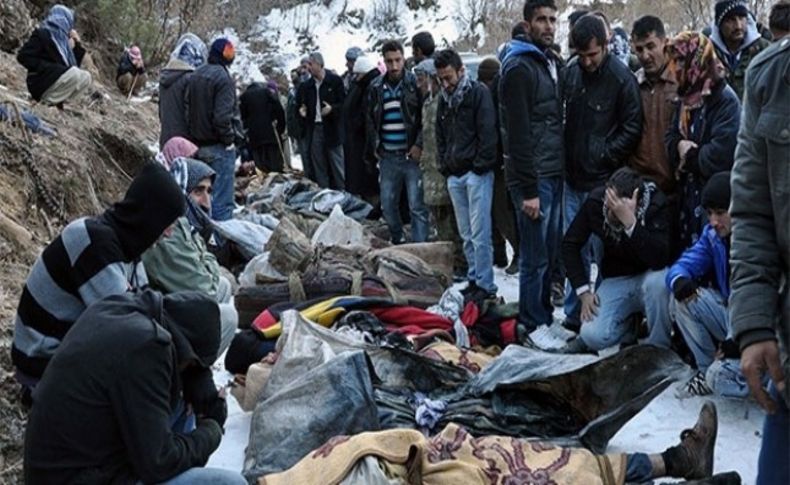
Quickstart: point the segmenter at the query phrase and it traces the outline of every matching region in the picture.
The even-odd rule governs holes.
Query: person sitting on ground
[[[64,102],[74,100],[88,91],[92,83],[92,77],[89,72],[80,68],[87,53],[81,43],[79,34],[74,30],[74,14],[72,10],[58,3],[52,7],[44,20],[18,52],[17,59],[27,70],[27,87],[33,99],[42,103],[62,108]]]
[[[586,199],[564,238],[562,250],[568,276],[574,290],[581,300],[581,330],[578,338],[569,343],[564,351],[579,352],[587,349],[598,351],[620,343],[628,336],[636,337],[636,329],[629,327],[629,316],[638,312],[645,312],[649,331],[648,343],[668,348],[670,344],[669,293],[661,283],[664,279],[669,256],[668,211],[666,198],[654,182],[646,181],[633,169],[624,167],[615,172],[606,183],[605,187],[594,189]],[[602,280],[596,292],[594,277],[587,274],[582,258],[582,249],[593,234],[603,240]]]
[[[173,137],[165,143],[160,153],[155,156],[155,161],[159,163],[169,171],[180,188],[185,192],[187,183],[187,169],[185,159],[195,157],[198,151],[198,147],[193,143],[185,138],[181,137]]]
[[[105,297],[144,287],[147,283],[144,268],[136,263],[145,250],[160,238],[172,234],[172,225],[185,211],[184,195],[168,172],[157,164],[147,164],[131,184],[123,200],[114,204],[99,216],[80,218],[68,224],[60,235],[44,249],[35,262],[24,286],[17,310],[11,355],[17,378],[23,386],[23,401],[29,401],[30,391],[35,386],[68,330],[89,305]]]
[[[24,455],[24,475],[26,484],[105,483],[246,484],[240,473],[204,467],[209,457],[219,446],[227,413],[226,401],[214,385],[210,367],[216,359],[220,339],[218,322],[220,313],[214,300],[201,292],[182,292],[164,296],[150,289],[143,292],[114,295],[97,302],[84,312],[63,340],[61,348],[35,391],[35,405],[31,410],[26,431]],[[195,411],[196,427],[180,425],[186,403]]]
[[[712,394],[713,391],[706,381],[706,372],[714,362],[718,350],[731,334],[729,323],[727,303],[730,295],[729,278],[729,252],[731,228],[731,220],[728,210],[730,203],[730,172],[720,172],[711,177],[702,191],[702,206],[706,212],[709,223],[704,228],[701,236],[694,246],[686,250],[668,271],[665,283],[674,296],[670,303],[670,315],[677,324],[694,357],[698,371],[676,394],[680,397]],[[749,393],[745,383],[741,377],[742,398]],[[712,283],[712,288],[701,284],[706,280]],[[716,372],[723,363],[719,363]],[[735,357],[739,357],[736,350]]]
[[[198,37],[191,33],[186,33],[179,39],[167,63],[160,73],[159,96],[159,117],[161,128],[159,143],[161,149],[168,140],[174,137],[188,137],[189,129],[186,117],[186,109],[185,104],[186,92],[192,72],[207,62],[208,51],[204,42]]]
[[[117,85],[123,95],[128,96],[131,94],[138,95],[140,90],[144,87],[147,81],[147,77],[141,51],[138,46],[133,46],[123,52],[117,69],[116,80]]]
[[[196,290],[211,296],[219,303],[221,318],[221,333],[220,354],[229,347],[238,323],[238,315],[232,302],[232,287],[230,281],[222,275],[216,257],[207,249],[206,241],[211,235],[211,192],[216,173],[207,164],[187,157],[184,161],[186,166],[187,180],[185,191],[187,198],[187,215],[179,218],[175,225],[171,236],[157,242],[143,254],[142,259],[152,287],[167,294],[179,291]]]

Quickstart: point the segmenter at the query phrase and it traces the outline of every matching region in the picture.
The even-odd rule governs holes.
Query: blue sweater
[[[679,278],[699,279],[709,274],[713,271],[718,288],[723,298],[727,300],[730,294],[728,264],[729,256],[727,247],[722,239],[708,223],[703,229],[702,235],[694,245],[685,251],[682,255],[670,268],[666,277],[666,284],[671,292],[674,281]]]

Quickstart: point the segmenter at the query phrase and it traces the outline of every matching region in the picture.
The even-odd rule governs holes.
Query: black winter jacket
[[[221,425],[212,419],[199,420],[195,431],[186,435],[171,431],[170,418],[182,390],[178,363],[201,353],[184,334],[173,330],[158,293],[147,291],[139,294],[127,293],[106,298],[88,308],[69,331],[34,392],[34,405],[28,420],[24,462],[25,484],[112,484],[158,483],[169,479],[193,467],[203,466],[221,441]],[[206,298],[190,301],[194,322],[213,317],[218,320],[219,312],[215,302]],[[214,354],[219,344],[217,331]]]
[[[740,125],[741,105],[736,93],[726,82],[722,81],[713,90],[710,96],[705,98],[703,106],[692,114],[692,124],[695,128],[690,139],[697,144],[698,148],[689,150],[684,170],[698,177],[702,186],[715,173],[729,170],[733,167],[738,132]],[[683,139],[679,126],[680,107],[678,104],[666,137],[667,150],[672,169],[676,171],[680,163],[678,144]]]
[[[186,118],[186,103],[187,87],[194,69],[181,61],[175,60],[168,63],[160,73],[159,94],[159,117],[161,128],[159,143],[161,149],[168,140],[173,137],[180,137],[189,138],[189,128]]]
[[[496,148],[497,140],[495,114],[490,92],[486,86],[476,81],[470,81],[470,87],[460,104],[454,109],[450,108],[442,95],[438,100],[436,127],[437,154],[440,172],[446,176],[461,176],[470,171],[480,174],[490,171],[496,166]]]
[[[599,69],[592,74],[585,72],[577,61],[568,66],[563,83],[563,95],[566,107],[565,148],[567,182],[576,190],[586,192],[604,184],[614,171],[624,166],[636,148],[641,137],[643,118],[639,88],[635,76],[626,66],[611,55],[607,55]]]
[[[594,234],[602,239],[604,246],[603,260],[601,266],[601,276],[605,278],[637,275],[649,270],[659,270],[669,265],[669,212],[666,197],[652,182],[653,191],[644,215],[644,224],[638,219],[631,237],[623,233],[619,241],[608,234],[604,227],[603,205],[605,187],[598,187],[591,192],[563,238],[562,253],[566,266],[568,278],[575,290],[589,283],[587,274],[581,253],[590,236]],[[642,185],[642,197],[644,197],[646,183]]]
[[[360,116],[361,113],[365,113],[367,109],[366,93],[370,84],[379,74],[377,70],[371,70],[360,79],[351,81],[344,105],[344,113],[348,113],[344,118],[344,130],[345,136],[344,151],[346,162],[346,190],[352,194],[361,195],[371,195],[378,193],[378,179],[375,167],[375,160],[366,159],[366,131],[365,116]]]
[[[29,39],[20,49],[17,55],[17,59],[28,71],[26,82],[29,91],[34,100],[39,101],[44,94],[69,68],[63,60],[49,32],[45,29],[40,28],[33,31]],[[77,43],[73,50],[78,66],[80,66],[86,53],[81,44]]]
[[[331,112],[322,119],[325,141],[328,147],[335,147],[341,144],[343,140],[342,125],[343,115],[342,110],[345,97],[345,89],[342,79],[336,74],[326,69],[324,78],[320,86],[320,104],[328,103],[332,108]],[[316,115],[316,81],[313,77],[301,84],[297,92],[297,109],[303,105],[307,107],[307,117],[302,119],[305,127],[309,129],[314,128]]]
[[[200,146],[214,145],[219,144],[227,146],[234,143],[236,133],[234,129],[233,119],[237,114],[237,103],[235,83],[226,68],[217,64],[204,64],[194,71],[188,84],[186,100],[186,118],[189,129],[189,139]]]
[[[561,61],[548,50],[546,55],[530,43],[521,42],[523,53],[506,57],[501,71],[503,76],[500,82],[500,98],[508,102],[500,104],[499,111],[507,183],[510,190],[523,200],[538,197],[538,177],[562,176],[564,168],[564,147],[560,82],[555,82],[550,74],[548,54],[553,57],[559,77],[562,68]]]
[[[285,122],[285,113],[278,97],[265,86],[259,83],[252,83],[240,97],[240,109],[241,119],[246,130],[250,148],[258,148],[268,144],[277,144],[277,138],[284,133],[286,127]],[[273,124],[276,120],[277,126],[276,134]]]
[[[121,76],[125,74],[129,73],[133,75],[137,74],[138,75],[142,74],[146,71],[144,67],[139,68],[134,65],[131,58],[128,53],[129,52],[124,52],[119,62],[116,75],[116,79]]]
[[[402,80],[402,93],[401,106],[407,137],[407,144],[409,148],[416,146],[422,148],[422,98],[416,84],[416,77],[410,72],[406,72]],[[372,81],[367,93],[367,106],[366,119],[368,158],[380,159],[385,155],[380,142],[380,137],[383,113],[383,93],[387,75],[383,74]]]

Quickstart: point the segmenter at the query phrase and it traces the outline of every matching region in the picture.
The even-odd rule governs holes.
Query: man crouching
[[[30,413],[25,442],[24,471],[26,483],[203,483],[240,484],[246,483],[239,473],[203,468],[212,452],[219,446],[227,413],[226,403],[205,371],[216,360],[220,339],[218,305],[211,297],[195,292],[178,292],[163,297],[158,293],[148,290],[141,293],[129,293],[107,297],[88,308],[68,332],[34,392],[34,404]],[[195,428],[184,426],[183,411],[191,406],[197,418]]]

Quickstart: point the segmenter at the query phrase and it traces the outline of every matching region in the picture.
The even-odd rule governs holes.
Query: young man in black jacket
[[[605,186],[594,189],[585,201],[563,239],[563,254],[568,276],[575,293],[581,300],[581,331],[579,337],[568,345],[566,351],[600,350],[620,343],[628,336],[635,337],[636,328],[629,328],[629,315],[638,312],[645,312],[650,333],[648,343],[669,348],[671,326],[668,314],[670,294],[663,282],[669,260],[668,211],[666,198],[653,182],[647,182],[631,168],[621,168],[610,177]],[[582,251],[589,238],[598,236],[602,241],[601,283],[596,291],[587,274],[582,257]]]
[[[576,50],[576,59],[569,64],[563,79],[563,96],[565,104],[565,133],[566,181],[564,189],[564,221],[566,231],[591,190],[602,186],[617,169],[624,166],[636,148],[641,137],[643,118],[638,84],[632,72],[623,64],[608,53],[607,29],[603,21],[597,15],[589,14],[578,19],[571,32],[571,38]],[[566,291],[565,313],[575,326],[578,315],[578,300],[568,287]],[[594,238],[585,252],[585,267],[589,268],[593,262],[600,262],[600,242]]]
[[[261,83],[254,82],[250,84],[240,98],[240,113],[254,161],[259,170],[266,172],[282,172],[284,164],[282,145],[282,136],[286,128],[285,112],[277,95]]]
[[[495,297],[497,288],[494,283],[491,215],[497,139],[494,108],[489,90],[482,84],[468,78],[460,56],[455,51],[448,49],[438,53],[434,59],[437,73],[443,87],[437,109],[436,134],[438,159],[440,171],[445,175],[468,265],[468,293],[474,293],[484,298]]]
[[[557,10],[553,0],[538,0],[525,2],[523,23],[528,34],[511,40],[510,49],[503,59],[500,99],[508,101],[500,104],[506,176],[509,190],[516,210],[520,242],[519,322],[528,332],[552,323],[551,284],[552,262],[556,261],[556,244],[560,237],[564,160],[564,151],[561,97],[559,87],[559,73],[563,63],[550,48],[554,41]]]
[[[74,29],[74,14],[72,10],[62,5],[55,5],[50,10],[48,15],[18,52],[17,59],[28,71],[27,86],[33,99],[49,105],[55,105],[61,108],[64,102],[72,100],[85,93],[91,87],[92,79],[90,72],[80,68],[86,52],[80,42],[80,37]]]
[[[237,113],[236,85],[228,70],[235,57],[235,50],[233,44],[225,38],[218,38],[211,45],[208,62],[195,70],[190,79],[187,91],[186,118],[189,128],[189,139],[199,146],[197,158],[211,166],[217,174],[212,203],[212,215],[215,220],[222,221],[230,219],[234,208],[234,188],[236,149],[235,144],[237,136],[233,120]]]
[[[303,164],[310,164],[312,169],[304,172],[314,174],[314,180],[320,187],[345,190],[345,166],[342,135],[342,110],[345,97],[345,90],[342,79],[334,73],[325,69],[323,56],[317,51],[309,55],[308,68],[312,77],[302,84],[297,92],[297,103],[299,107],[299,113],[304,122],[310,142],[310,156],[303,156]]]
[[[214,384],[210,367],[216,359],[220,340],[218,306],[212,297],[199,292],[181,292],[165,296],[150,290],[111,296],[92,305],[72,327],[35,392],[25,440],[24,481],[29,484],[90,483],[141,483],[246,484],[239,473],[203,468],[212,452],[219,446],[227,413],[226,403]],[[188,404],[195,411],[196,427],[178,424]]]

